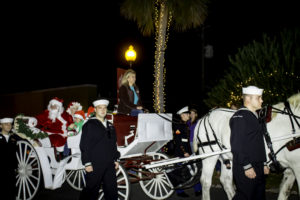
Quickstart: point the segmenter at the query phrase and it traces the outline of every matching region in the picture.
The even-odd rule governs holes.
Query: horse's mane
[[[291,108],[293,112],[298,112],[296,113],[300,112],[300,93],[296,93],[298,94],[295,94],[288,98],[287,100],[290,104]],[[283,102],[281,102],[273,106],[274,107],[278,109],[283,110],[285,106]],[[272,119],[276,117],[277,115],[277,113],[275,112],[273,112],[272,117]]]

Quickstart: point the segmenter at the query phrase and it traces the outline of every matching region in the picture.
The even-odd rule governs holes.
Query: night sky
[[[143,37],[140,33],[136,24],[120,16],[119,5],[121,1],[106,1],[96,4],[83,3],[79,4],[71,3],[61,3],[21,4],[8,5],[3,7],[4,13],[3,18],[1,47],[3,52],[2,56],[1,77],[1,94],[30,91],[40,89],[83,84],[97,84],[101,97],[116,98],[116,68],[120,67],[125,68],[129,66],[124,57],[125,51],[131,43],[137,52],[137,59],[133,66],[137,73],[137,83],[140,88],[142,97],[152,110],[151,104],[153,92],[154,37]],[[263,33],[276,34],[286,28],[299,26],[300,13],[296,5],[297,1],[286,0],[280,1],[246,0],[241,1],[233,0],[228,1],[212,0],[209,6],[209,14],[204,26],[206,27],[203,32],[202,27],[182,33],[177,33],[171,29],[165,59],[166,73],[166,104],[167,112],[173,112],[188,104],[196,104],[203,108],[202,101],[207,91],[215,85],[229,66],[228,55],[234,55],[238,49],[254,40],[260,41]],[[201,93],[201,53],[202,43],[201,34],[204,34],[204,44],[213,44],[214,52],[214,58],[205,60],[205,91]]]

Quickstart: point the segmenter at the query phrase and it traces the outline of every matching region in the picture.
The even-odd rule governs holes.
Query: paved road
[[[79,192],[73,189],[66,183],[64,183],[62,188],[60,188],[56,190],[49,190],[43,189],[39,191],[39,193],[34,200],[77,200],[79,196]],[[150,198],[145,195],[139,185],[140,184],[132,184],[131,187],[131,191],[130,200],[151,200]],[[211,199],[214,200],[227,200],[225,193],[222,188],[218,187],[216,189],[216,187],[211,189]],[[167,200],[184,200],[182,199],[189,200],[198,200],[201,198],[197,197],[197,199],[194,195],[193,189],[189,189],[185,191],[191,196],[188,198],[181,198],[177,197],[175,193]],[[267,200],[276,200],[278,194],[276,193],[267,193]],[[299,200],[299,197],[296,195],[291,195],[288,200]]]

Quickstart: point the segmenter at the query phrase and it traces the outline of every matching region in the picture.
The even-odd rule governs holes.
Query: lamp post
[[[136,52],[133,47],[131,44],[125,53],[125,58],[129,63],[131,69],[132,67],[132,61],[133,63],[136,59]]]

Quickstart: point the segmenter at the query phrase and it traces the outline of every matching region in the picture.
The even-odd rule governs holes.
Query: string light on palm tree
[[[131,44],[125,53],[125,58],[127,62],[128,60],[130,67],[131,68],[132,68],[132,64],[136,59],[136,55],[137,55],[135,50],[134,49],[132,45]]]

